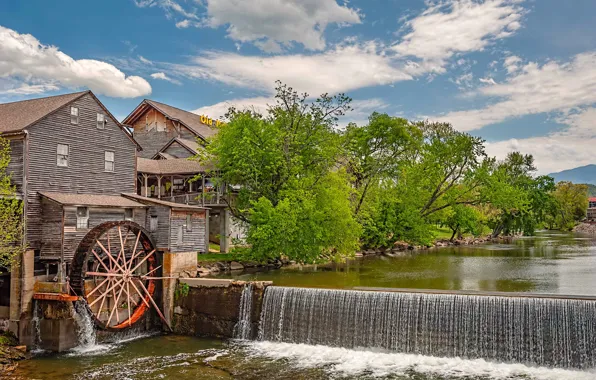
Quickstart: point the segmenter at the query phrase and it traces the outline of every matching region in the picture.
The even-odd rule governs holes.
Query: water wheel
[[[158,270],[156,248],[147,231],[137,224],[130,221],[104,222],[89,231],[79,244],[72,261],[70,272],[70,283],[74,292],[85,299],[88,308],[99,328],[115,331],[130,327],[140,320],[145,313],[153,307],[165,323],[165,319],[153,297],[159,277],[155,277]]]

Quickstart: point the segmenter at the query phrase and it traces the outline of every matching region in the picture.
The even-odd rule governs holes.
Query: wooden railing
[[[198,192],[182,194],[171,196],[162,196],[160,199],[176,203],[192,205],[206,206],[221,205],[226,205],[225,195],[218,192],[213,191],[211,192]]]

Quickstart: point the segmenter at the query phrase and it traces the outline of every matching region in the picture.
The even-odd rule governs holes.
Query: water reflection
[[[596,289],[592,286],[596,281],[596,237],[558,232],[541,232],[537,236],[517,239],[512,244],[489,244],[478,246],[449,247],[418,253],[409,253],[399,257],[375,257],[352,260],[347,263],[315,267],[292,268],[237,275],[233,277],[245,280],[270,280],[281,286],[319,287],[332,288],[380,287],[456,290],[468,290],[547,293],[582,295],[596,295]],[[224,273],[221,277],[230,277]]]

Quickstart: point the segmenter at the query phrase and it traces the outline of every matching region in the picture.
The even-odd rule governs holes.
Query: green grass
[[[445,227],[442,227],[434,226],[432,230],[432,232],[435,237],[435,239],[445,239],[447,240],[451,238],[453,232],[449,228]]]
[[[209,245],[209,249],[210,251],[214,251],[219,252],[220,250],[220,245],[214,243],[210,243]]]
[[[240,261],[244,259],[242,255],[230,253],[211,253],[207,254],[198,254],[198,262],[208,262],[229,261]]]

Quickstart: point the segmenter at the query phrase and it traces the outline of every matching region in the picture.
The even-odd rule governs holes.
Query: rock
[[[360,252],[358,252],[353,256],[358,257],[363,257],[364,255]]]
[[[225,264],[221,262],[217,262],[216,264],[218,268],[222,271],[224,271],[228,269],[228,266]]]
[[[179,306],[176,306],[174,309],[174,313],[180,315],[189,315],[189,311]]]
[[[15,349],[19,351],[24,352],[24,353],[27,352],[27,346],[25,345],[18,345],[20,346],[16,346]]]
[[[244,270],[245,267],[241,264],[239,262],[233,261],[230,264],[230,270],[234,271],[235,270]]]

